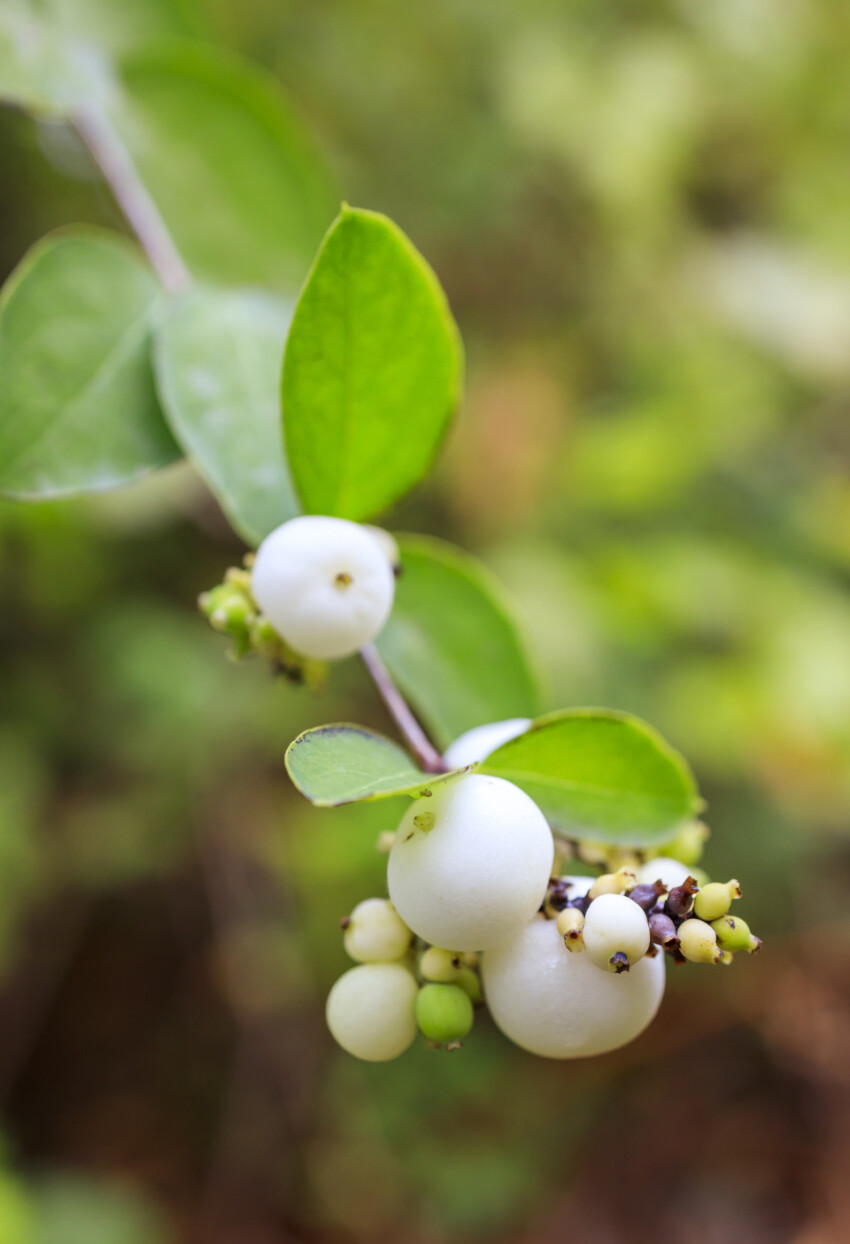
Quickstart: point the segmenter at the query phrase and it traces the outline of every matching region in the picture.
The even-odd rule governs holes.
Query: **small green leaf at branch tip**
[[[382,214],[344,206],[324,240],[300,296],[285,352],[282,389],[285,443],[295,485],[305,511],[362,521],[378,514],[400,498],[427,473],[459,403],[462,380],[462,346],[444,294],[433,271],[400,229]]]
[[[337,723],[305,731],[290,744],[285,755],[286,768],[297,790],[317,807],[333,807],[348,803],[380,799],[404,794],[419,798],[429,798],[435,788],[470,771],[474,766],[444,774],[424,774],[415,764],[401,746],[381,734],[351,723]]]
[[[692,774],[685,760],[651,726],[628,714],[604,709],[580,709],[554,713],[537,720],[528,731],[500,747],[481,764],[482,771],[506,778],[521,787],[539,804],[556,831],[573,838],[585,837],[622,846],[647,847],[662,843],[693,817],[701,804]]]

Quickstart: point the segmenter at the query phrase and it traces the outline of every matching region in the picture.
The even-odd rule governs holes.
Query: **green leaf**
[[[23,0],[8,0],[0,9],[0,99],[15,103],[35,113],[67,115],[84,99],[102,98],[108,90],[108,67],[96,49],[74,37],[46,12]]]
[[[700,809],[700,800],[687,762],[656,731],[636,717],[607,710],[581,709],[551,714],[538,720],[528,731],[494,751],[481,766],[481,771],[508,779],[522,788],[538,803],[554,827],[571,836],[590,838],[623,845],[648,846],[665,841]]]
[[[427,798],[435,787],[469,770],[457,770],[447,774],[429,775],[420,771],[402,748],[384,736],[359,726],[344,723],[324,726],[304,732],[290,744],[285,757],[287,771],[298,791],[316,806],[326,807],[405,794]]]
[[[19,498],[46,498],[111,488],[178,458],[179,451],[161,415],[154,388],[150,352],[150,332],[162,296],[157,281],[130,244],[104,231],[64,231],[43,240],[31,250],[4,286],[0,306],[0,493]]]
[[[109,53],[159,40],[198,33],[203,24],[184,0],[76,0],[4,0],[0,7],[0,99],[7,99],[37,113],[69,114],[80,104],[104,103],[115,90]]]
[[[503,604],[497,583],[476,559],[440,540],[416,536],[399,537],[402,567],[391,617],[376,644],[402,691],[410,700],[441,748],[472,727],[513,717],[534,716],[539,709],[539,695],[535,677],[515,624]]]
[[[290,466],[303,507],[309,512],[363,520],[380,512],[408,491],[427,472],[459,400],[462,371],[462,345],[444,295],[432,270],[397,226],[380,214],[345,208],[327,235],[298,302],[285,355],[283,381],[284,432]]]
[[[123,91],[112,109],[112,119],[190,268],[197,276],[231,284],[258,284],[292,290],[299,286],[335,206],[323,160],[273,78],[234,57],[208,48],[178,45],[127,57],[120,66]]]
[[[228,514],[235,528],[249,543],[258,544],[272,529],[296,515],[298,510],[284,457],[279,415],[279,381],[283,346],[291,319],[291,303],[257,292],[230,292],[196,286],[173,302],[158,329],[154,357],[160,398],[175,435]]]

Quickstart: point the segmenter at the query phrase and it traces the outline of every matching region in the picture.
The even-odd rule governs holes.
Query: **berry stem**
[[[388,712],[410,752],[425,773],[443,773],[448,771],[443,759],[425,733],[393,681],[387,668],[374,645],[368,643],[360,651],[360,655]]]
[[[105,115],[96,107],[82,106],[73,115],[73,124],[92,156],[165,289],[172,294],[190,285],[191,276],[163,219],[156,204],[143,182],[124,144]]]

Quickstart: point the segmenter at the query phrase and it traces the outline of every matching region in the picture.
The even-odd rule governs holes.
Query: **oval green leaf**
[[[65,231],[47,238],[33,248],[10,277],[0,297],[0,493],[10,497],[43,499],[115,487],[180,456],[161,413],[154,388],[149,338],[162,295],[157,281],[131,245],[108,233],[95,230]]]
[[[248,543],[256,545],[273,529],[299,512],[284,457],[279,415],[279,383],[283,347],[293,311],[290,302],[254,291],[234,292],[196,286],[173,302],[158,329],[154,354],[159,397],[176,436],[237,530]]]
[[[285,760],[288,773],[298,791],[317,807],[329,807],[405,794],[417,797],[429,797],[434,787],[466,773],[467,769],[436,775],[422,773],[401,747],[381,734],[352,724],[342,723],[310,729],[296,738],[286,751]]]
[[[398,227],[381,214],[345,208],[326,236],[300,297],[286,349],[283,377],[284,430],[289,464],[305,511],[362,520],[380,513],[409,490],[427,472],[458,403],[462,376],[462,347],[442,289],[431,269]]]
[[[609,710],[581,709],[552,714],[537,720],[528,731],[494,751],[481,765],[481,771],[510,780],[527,792],[543,810],[553,827],[571,837],[591,838],[610,843],[640,847],[665,842],[701,808],[695,781],[685,760],[653,728],[634,716]]]
[[[397,682],[441,748],[472,727],[513,717],[533,717],[539,710],[539,694],[536,678],[515,624],[502,601],[497,583],[475,558],[442,541],[422,536],[399,537],[402,571],[397,583],[393,612],[376,645]]]
[[[299,287],[335,207],[323,159],[271,76],[230,55],[189,45],[146,51],[125,59],[121,66],[122,93],[113,106],[113,121],[190,269],[196,276],[229,284],[253,284],[291,290]]]

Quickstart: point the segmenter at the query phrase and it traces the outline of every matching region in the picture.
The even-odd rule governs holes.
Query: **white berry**
[[[444,755],[445,763],[452,769],[460,768],[482,761],[500,746],[526,731],[531,724],[531,720],[526,718],[515,718],[476,727],[459,736],[448,748]]]
[[[367,1061],[387,1061],[402,1054],[414,1040],[417,1030],[415,1009],[418,986],[411,972],[398,963],[368,963],[352,968],[336,981],[327,999],[326,1020],[331,1033],[340,1046],[354,1056]]]
[[[391,566],[374,535],[356,523],[332,517],[304,516],[291,520],[272,532],[260,545],[252,570],[251,581],[253,597],[278,633],[297,652],[309,658],[332,659],[350,655],[376,637],[385,624],[393,604],[395,582]]]
[[[650,884],[660,879],[668,891],[682,884],[690,874],[689,868],[676,859],[665,857],[656,857],[641,865],[637,871],[637,884]]]
[[[586,911],[583,932],[584,947],[590,961],[598,968],[615,972],[620,972],[632,967],[645,955],[650,943],[648,920],[641,907],[624,894],[608,893],[601,895],[593,900]]]
[[[461,951],[481,950],[509,939],[536,913],[545,896],[553,862],[554,843],[546,818],[528,795],[508,781],[474,773],[434,788],[432,797],[415,800],[402,818],[388,861],[388,885],[390,897],[400,916],[417,935],[431,944]]]
[[[568,953],[555,921],[536,917],[511,941],[482,955],[482,975],[485,997],[495,1024],[513,1041],[533,1054],[553,1058],[587,1057],[616,1049],[638,1036],[652,1020],[660,1004],[665,984],[663,956],[641,959],[628,973],[616,974],[597,970],[586,953]]]
[[[362,963],[394,961],[406,953],[411,941],[411,932],[398,915],[390,901],[382,898],[371,898],[359,903],[348,919],[343,937],[346,953],[353,959]]]

